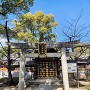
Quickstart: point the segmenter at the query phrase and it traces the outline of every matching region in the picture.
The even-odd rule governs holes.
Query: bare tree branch
[[[71,22],[70,22],[66,20],[65,20],[69,25],[68,26],[64,25],[64,28],[66,28],[62,30],[61,28],[61,30],[64,35],[69,41],[73,41],[78,39],[79,40],[80,40],[87,36],[89,33],[88,32],[90,31],[87,31],[87,27],[88,29],[90,25],[86,26],[85,25],[85,24],[78,26],[78,23],[81,17],[83,10],[82,10],[78,18],[74,20]],[[86,29],[86,33],[85,31]]]

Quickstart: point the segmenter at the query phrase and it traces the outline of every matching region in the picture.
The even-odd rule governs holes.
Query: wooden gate
[[[52,78],[55,77],[53,78],[57,77],[58,71],[58,61],[56,60],[43,60],[41,61],[42,60],[36,62],[36,66],[37,78]]]

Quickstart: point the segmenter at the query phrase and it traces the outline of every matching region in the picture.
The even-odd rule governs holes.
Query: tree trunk
[[[10,53],[11,47],[9,43],[10,43],[8,32],[7,25],[7,20],[5,24],[6,35],[8,46],[7,55],[8,59],[7,57],[8,63],[8,74],[9,80],[9,84],[12,84],[13,82],[13,80],[11,72],[11,64],[12,62],[10,58]]]

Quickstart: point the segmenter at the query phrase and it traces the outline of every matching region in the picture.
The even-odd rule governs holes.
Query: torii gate
[[[51,43],[46,43],[47,48],[52,48],[50,47],[54,48],[58,48],[59,50],[59,52],[55,53],[46,53],[46,57],[59,57],[60,58],[61,56],[62,70],[63,76],[63,80],[64,90],[69,90],[69,86],[68,73],[67,68],[66,53],[66,48],[73,48],[75,44],[78,44],[80,42],[77,40],[75,41],[70,42],[66,42],[54,43],[55,44]],[[25,51],[28,49],[33,49],[31,50],[38,49],[38,45],[37,44],[33,47],[34,46],[30,46],[26,43],[11,43],[13,42],[9,43],[11,46],[14,46],[13,49],[18,48],[16,49],[21,49],[20,56],[20,65],[19,80],[19,86],[18,90],[24,90],[24,79],[25,65]],[[41,56],[37,53],[29,53],[31,54],[26,54],[26,58],[27,56],[30,57],[41,57],[41,58],[45,56],[42,56],[41,54]],[[61,53],[60,51],[61,49]]]

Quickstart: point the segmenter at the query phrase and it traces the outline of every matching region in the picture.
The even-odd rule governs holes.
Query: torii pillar
[[[65,90],[69,90],[69,85],[68,72],[67,62],[66,55],[66,48],[61,48],[61,58],[62,68],[63,80],[63,89]]]
[[[19,86],[18,90],[24,90],[24,86],[25,82],[24,79],[25,73],[24,75],[25,71],[25,55],[23,51],[23,49],[21,49],[20,56],[20,65],[19,78]]]

